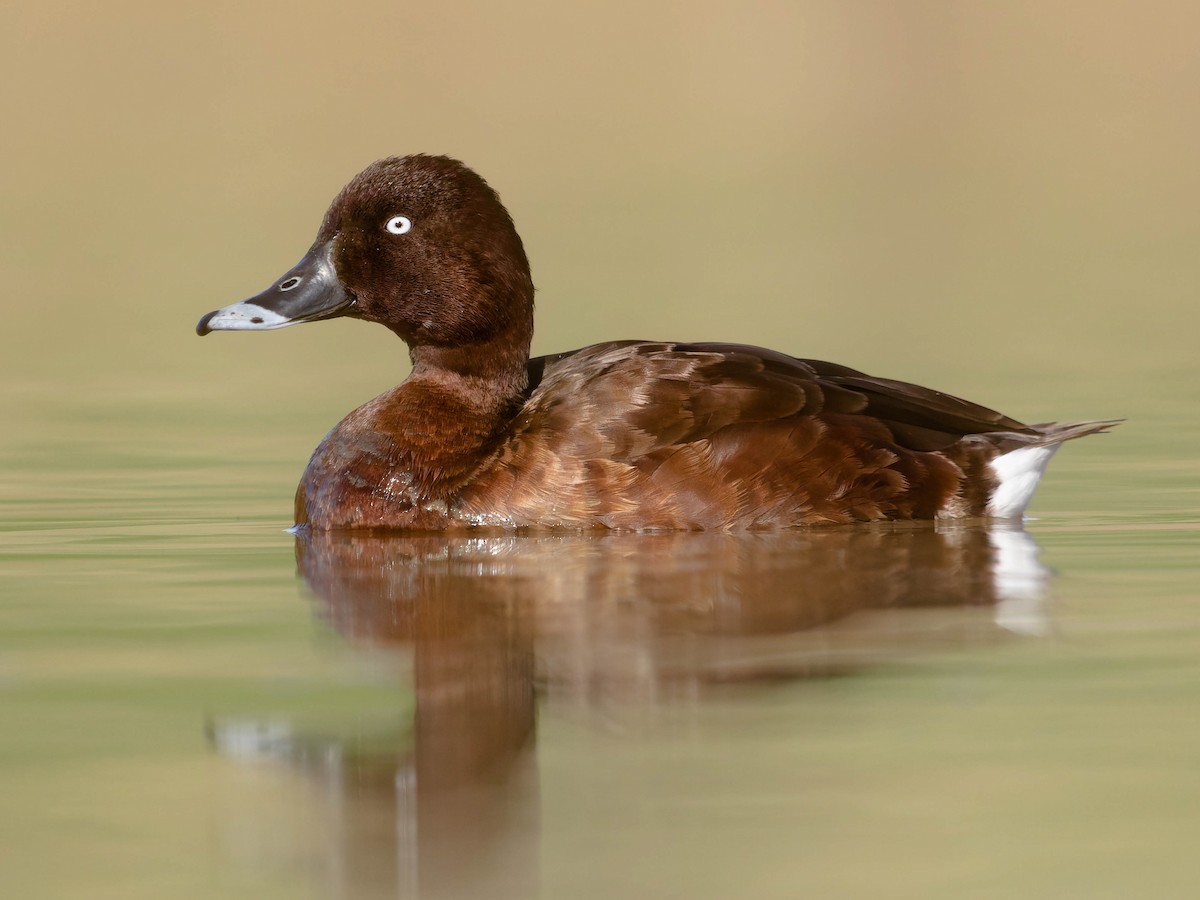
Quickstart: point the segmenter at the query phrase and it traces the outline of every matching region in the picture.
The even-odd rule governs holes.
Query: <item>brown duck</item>
[[[348,414],[316,448],[297,490],[295,521],[319,529],[460,529],[474,526],[635,529],[751,529],[895,519],[1021,516],[1050,457],[1064,441],[1104,430],[1115,421],[1028,425],[963,399],[903,382],[873,377],[847,367],[737,344],[620,341],[530,360],[534,288],[522,242],[497,194],[474,171],[448,157],[416,155],[377,161],[353,179],[334,200],[306,257],[262,294],[204,315],[196,330],[265,330],[344,315],[384,324],[408,344],[414,368],[403,383]]]

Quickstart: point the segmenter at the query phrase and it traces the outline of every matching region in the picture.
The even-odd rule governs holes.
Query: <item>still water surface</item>
[[[380,4],[347,0],[334,15],[269,4],[9,3],[0,36],[4,322],[0,332],[0,898],[839,898],[1200,897],[1200,366],[1198,4],[949,3]],[[450,152],[477,168],[504,196],[529,250],[539,291],[537,353],[629,337],[745,341],[949,390],[1027,420],[1130,417],[1114,434],[1075,442],[1054,459],[1024,535],[960,527],[756,536],[546,537],[303,542],[287,534],[293,488],[309,452],[338,417],[403,377],[405,350],[386,330],[340,320],[268,335],[196,339],[196,316],[259,291],[306,247],[336,189],[372,159],[410,151]]]
[[[296,436],[266,415],[261,427],[152,397],[94,412],[45,396],[6,396],[31,427],[5,443],[0,622],[0,877],[6,897],[781,897],[1061,897],[1192,896],[1199,888],[1200,616],[1194,469],[1173,410],[1062,452],[1026,529],[912,526],[746,535],[483,535],[378,539],[287,534],[288,492],[312,437]]]

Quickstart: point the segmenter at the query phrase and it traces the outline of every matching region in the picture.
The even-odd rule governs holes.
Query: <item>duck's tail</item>
[[[1030,426],[1027,433],[1008,432],[987,434],[987,439],[1001,451],[989,463],[998,483],[987,504],[987,515],[998,518],[1018,518],[1023,514],[1051,457],[1065,441],[1097,433],[1103,433],[1125,420],[1115,419],[1064,424],[1044,423]]]

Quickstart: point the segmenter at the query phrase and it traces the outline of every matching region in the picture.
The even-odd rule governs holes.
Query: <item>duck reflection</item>
[[[538,790],[533,754],[537,707],[584,719],[590,726],[635,731],[665,714],[701,708],[710,693],[750,689],[757,683],[848,674],[883,661],[949,647],[972,647],[1049,628],[1044,606],[1048,576],[1031,538],[1016,526],[994,527],[958,523],[950,527],[916,524],[769,533],[368,535],[304,532],[295,537],[298,566],[325,620],[350,645],[398,652],[411,666],[416,705],[410,742],[368,742],[374,758],[363,760],[361,734],[344,738],[360,748],[353,766],[328,765],[329,758],[349,758],[317,740],[290,734],[256,754],[287,758],[339,788],[338,892],[359,896],[365,878],[402,895],[471,896],[485,884],[489,897],[536,895]],[[231,755],[245,755],[246,724],[216,723],[213,741]],[[392,847],[382,876],[381,844]]]
[[[490,715],[523,732],[532,717],[516,715],[510,691],[527,700],[536,662],[537,684],[556,705],[634,707],[663,694],[694,694],[709,684],[850,672],[877,659],[940,645],[996,639],[1010,631],[1042,633],[1047,627],[1042,601],[1048,577],[1031,537],[1018,528],[891,526],[841,530],[744,534],[713,533],[444,536],[375,537],[324,533],[297,536],[298,566],[333,628],[352,643],[410,646],[416,654],[416,687],[486,682],[496,697],[470,697],[489,706]]]

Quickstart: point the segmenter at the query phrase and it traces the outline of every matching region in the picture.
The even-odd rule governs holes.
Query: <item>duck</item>
[[[1021,519],[1049,459],[1065,441],[1108,430],[1121,419],[1030,425],[950,394],[835,364],[742,344],[623,340],[531,359],[535,286],[521,237],[495,189],[464,163],[446,156],[419,154],[377,160],[357,175],[335,196],[306,255],[262,293],[203,315],[196,332],[270,330],[343,316],[383,325],[406,343],[413,366],[402,383],[349,413],[317,446],[296,490],[295,525],[323,531],[451,531],[467,529],[755,530],[898,520]]]

